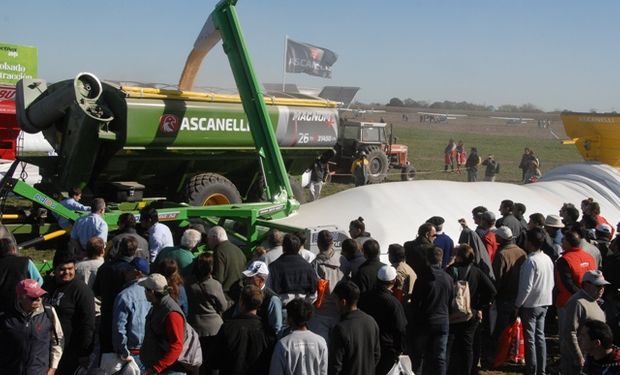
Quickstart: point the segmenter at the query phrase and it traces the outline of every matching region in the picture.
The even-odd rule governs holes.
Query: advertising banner
[[[17,81],[23,78],[32,78],[37,76],[37,49],[33,47],[16,45],[0,42],[0,114],[15,114],[15,85]]]
[[[37,49],[34,47],[16,45],[0,42],[0,84],[4,84],[15,85],[18,80],[25,78],[33,78],[37,76]]]

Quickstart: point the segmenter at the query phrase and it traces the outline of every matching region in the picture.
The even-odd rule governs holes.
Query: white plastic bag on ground
[[[140,375],[141,373],[140,369],[136,362],[131,358],[129,362],[122,361],[119,355],[115,353],[103,353],[101,357],[100,368],[104,370],[106,374],[113,375]]]
[[[397,361],[392,368],[386,375],[414,375],[410,358],[406,355],[400,355]]]

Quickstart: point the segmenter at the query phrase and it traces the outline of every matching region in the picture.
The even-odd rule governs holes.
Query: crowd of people
[[[461,218],[462,233],[454,240],[443,232],[444,217],[433,216],[419,226],[416,237],[409,242],[388,245],[388,262],[381,262],[381,246],[367,231],[362,217],[352,221],[339,252],[330,231],[321,230],[317,237],[318,254],[305,249],[305,233],[284,233],[272,228],[264,244],[248,256],[228,238],[225,228],[192,221],[177,240],[168,226],[158,222],[157,210],[146,206],[141,212],[139,226],[132,214],[121,215],[111,238],[102,216],[106,202],[96,198],[89,214],[75,221],[69,241],[55,251],[52,273],[42,277],[29,259],[18,255],[14,239],[0,239],[0,374],[60,374],[91,373],[194,374],[386,374],[409,358],[414,374],[473,374],[503,362],[498,348],[504,346],[502,333],[520,317],[525,337],[524,374],[545,374],[547,358],[545,333],[557,331],[560,338],[560,368],[562,374],[611,374],[620,372],[619,330],[620,302],[620,236],[601,214],[598,203],[586,198],[579,208],[565,203],[556,215],[535,212],[526,217],[526,206],[504,199],[499,208],[500,217],[482,205],[471,210],[474,227]]]
[[[467,182],[474,182],[478,181],[478,176],[479,168],[484,170],[484,181],[494,182],[496,177],[500,172],[500,164],[491,153],[484,160],[479,153],[477,147],[471,147],[468,155],[462,140],[456,142],[451,138],[444,149],[444,172],[449,172],[461,173],[463,169],[467,171]],[[540,168],[540,160],[531,149],[526,147],[519,164],[519,168],[522,172],[521,183],[526,184],[536,182],[542,175]]]

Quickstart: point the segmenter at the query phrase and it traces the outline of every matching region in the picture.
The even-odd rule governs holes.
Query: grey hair
[[[202,237],[200,232],[194,229],[188,229],[186,230],[185,230],[180,241],[181,246],[182,246],[189,249],[193,249],[200,242]]]
[[[228,237],[226,232],[224,228],[220,226],[215,226],[211,228],[210,228],[208,232],[208,237],[211,238],[216,238],[220,243],[228,240]]]

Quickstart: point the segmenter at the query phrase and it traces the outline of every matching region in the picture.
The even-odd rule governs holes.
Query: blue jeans
[[[417,375],[423,374],[426,375],[445,375],[447,371],[447,346],[449,334],[449,326],[447,321],[445,324],[430,324],[423,327],[417,327],[414,329],[413,346],[409,351],[409,355],[412,361],[413,372]]]
[[[548,306],[528,308],[522,307],[520,310],[520,316],[523,324],[525,344],[525,358],[526,364],[524,373],[527,375],[544,375],[546,372],[546,344],[544,330],[546,312]]]

